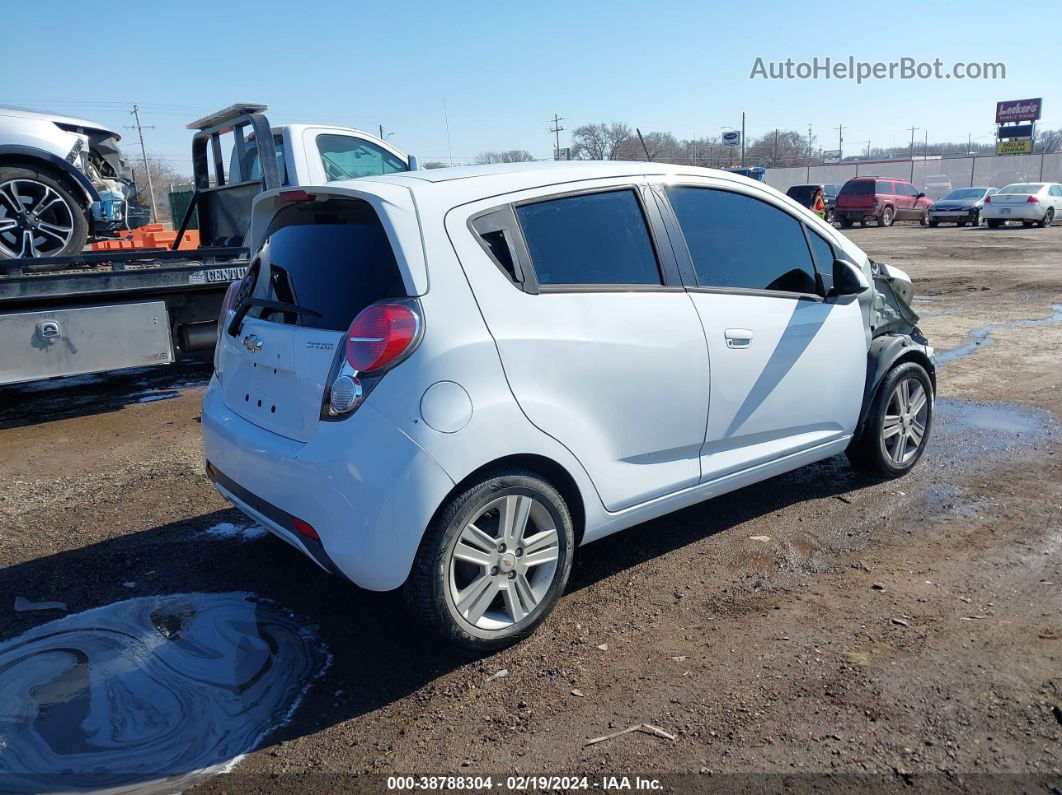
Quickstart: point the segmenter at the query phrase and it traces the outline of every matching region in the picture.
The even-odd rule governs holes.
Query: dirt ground
[[[480,660],[439,645],[410,618],[397,595],[366,593],[321,572],[278,539],[204,538],[203,528],[241,520],[202,476],[199,413],[208,365],[3,390],[0,399],[0,639],[9,639],[63,612],[11,610],[15,599],[61,600],[71,613],[149,593],[246,591],[274,600],[314,625],[333,655],[332,666],[311,688],[290,724],[274,732],[229,775],[210,779],[199,791],[384,788],[383,774],[449,773],[494,776],[495,788],[510,774],[584,775],[599,789],[608,775],[655,777],[670,791],[800,786],[823,791],[872,787],[1045,792],[1062,791],[1062,440],[1056,418],[1062,417],[1062,230],[897,227],[850,230],[850,236],[872,256],[907,269],[915,281],[923,329],[944,358],[932,445],[914,474],[885,483],[855,474],[839,457],[646,524],[579,550],[568,593],[537,635],[517,647]],[[675,739],[639,731],[587,746],[587,740],[641,723],[656,725]]]

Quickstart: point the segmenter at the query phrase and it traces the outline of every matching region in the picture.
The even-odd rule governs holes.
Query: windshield
[[[956,200],[979,199],[984,195],[985,190],[977,188],[969,188],[965,189],[959,189],[953,190],[946,194],[942,200]]]
[[[1022,184],[1014,183],[1006,186],[1000,190],[1000,193],[1011,194],[1034,194],[1039,192],[1042,186],[1041,184]]]

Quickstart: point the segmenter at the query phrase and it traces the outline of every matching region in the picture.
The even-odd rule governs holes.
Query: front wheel
[[[49,171],[28,165],[0,167],[0,259],[53,257],[75,254],[84,247],[88,234],[88,222],[84,211],[68,188]]]
[[[574,540],[573,523],[565,501],[552,485],[535,473],[524,469],[500,469],[487,472],[479,481],[449,501],[426,532],[405,589],[411,608],[446,640],[477,652],[490,652],[513,644],[529,636],[553,609],[566,585],[571,569]]]
[[[917,362],[905,362],[893,368],[884,378],[871,405],[862,430],[847,451],[849,459],[856,467],[889,478],[896,478],[906,474],[914,467],[924,452],[931,430],[933,407],[933,392],[932,383],[925,369]]]
[[[926,226],[930,224],[929,217],[929,212],[927,208],[922,214],[920,218],[920,223],[922,226]]]

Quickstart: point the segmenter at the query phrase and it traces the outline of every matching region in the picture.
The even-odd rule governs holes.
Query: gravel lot
[[[198,415],[208,364],[0,390],[0,640],[64,615],[60,610],[15,611],[15,598],[62,601],[71,613],[139,596],[193,592],[249,592],[274,601],[314,626],[334,658],[288,724],[272,734],[229,775],[206,781],[203,792],[303,787],[337,791],[359,781],[382,787],[379,774],[447,773],[588,775],[592,786],[607,775],[656,775],[677,790],[802,782],[810,788],[885,785],[940,790],[1060,791],[1062,781],[1062,437],[1055,419],[1062,414],[1062,230],[897,227],[849,230],[870,255],[906,269],[915,280],[923,328],[939,351],[957,350],[940,371],[939,405],[931,448],[912,476],[884,483],[854,474],[839,457],[641,526],[580,550],[567,596],[531,641],[481,660],[441,647],[408,617],[397,595],[365,593],[321,572],[276,538],[204,529],[243,522],[202,476]],[[659,727],[675,739],[638,731],[588,746],[586,741],[643,722]],[[764,774],[830,774],[830,778],[763,779]]]

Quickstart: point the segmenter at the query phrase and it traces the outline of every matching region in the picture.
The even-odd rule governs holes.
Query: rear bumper
[[[399,587],[407,577],[424,532],[436,510],[454,484],[433,458],[369,404],[362,405],[354,416],[342,422],[322,423],[308,443],[300,443],[264,430],[233,413],[225,406],[216,377],[204,396],[202,418],[205,455],[210,473],[220,493],[251,517],[316,561],[325,570],[341,574],[359,586],[373,590],[389,590]],[[319,544],[294,531],[294,518],[310,523],[321,539]]]
[[[1019,204],[1000,207],[992,204],[986,205],[982,211],[982,217],[987,219],[1034,221],[1039,221],[1046,212],[1045,206],[1039,202],[1035,204],[1024,202]]]

